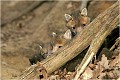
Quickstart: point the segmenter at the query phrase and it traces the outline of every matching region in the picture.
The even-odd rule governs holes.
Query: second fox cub
[[[66,20],[66,25],[75,35],[78,31],[79,33],[84,27],[85,26],[89,24],[90,23],[90,19],[87,15],[87,10],[85,7],[84,10],[83,8],[81,12],[79,11],[74,12],[69,15],[70,14],[66,14],[64,15]]]
[[[65,33],[57,34],[53,32],[53,48],[52,52],[55,52],[56,50],[64,45],[72,39],[72,34],[69,28]]]

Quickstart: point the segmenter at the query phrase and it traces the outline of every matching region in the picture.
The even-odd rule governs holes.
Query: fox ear
[[[64,34],[64,38],[67,39],[72,39],[72,34],[69,28]]]
[[[72,16],[68,14],[65,14],[64,16],[67,22],[68,21],[73,18],[72,17]]]
[[[53,47],[52,53],[53,51],[53,53],[58,50],[59,47],[56,45],[54,46]]]
[[[52,39],[51,43],[54,44],[55,44],[55,39],[57,35],[55,32],[52,32]]]
[[[52,37],[56,37],[57,34],[54,32],[52,32]]]
[[[87,9],[85,8],[83,8],[81,12],[81,15],[87,16]]]

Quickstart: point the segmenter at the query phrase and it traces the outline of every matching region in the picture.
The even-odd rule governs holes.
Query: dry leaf
[[[97,67],[96,68],[93,73],[93,79],[98,77],[103,70],[103,67],[99,64],[95,66]]]
[[[107,72],[107,74],[110,78],[115,79],[115,74],[111,71],[109,72]]]
[[[95,69],[96,65],[94,64],[89,64],[89,66],[92,70]]]
[[[118,57],[117,55],[114,60],[110,61],[110,63],[109,64],[111,68],[117,65],[118,66],[120,67],[120,59],[119,61],[120,53]]]
[[[109,67],[108,62],[109,64],[109,61],[105,55],[103,54],[100,62],[98,63],[106,69],[110,68]]]
[[[93,77],[93,72],[88,66],[85,71],[82,75],[83,79],[89,79]]]
[[[76,72],[68,72],[67,75],[70,75],[70,79],[73,79],[75,76]]]
[[[102,79],[105,75],[106,77],[106,73],[100,73],[100,76],[97,78]]]
[[[59,75],[52,75],[47,79],[50,80],[56,80],[60,79]]]

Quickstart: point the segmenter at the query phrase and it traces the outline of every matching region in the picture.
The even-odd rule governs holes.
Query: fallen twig
[[[116,41],[112,47],[111,46],[110,51],[114,51],[113,50],[118,43],[119,43],[120,39],[120,38],[119,36],[116,40]]]

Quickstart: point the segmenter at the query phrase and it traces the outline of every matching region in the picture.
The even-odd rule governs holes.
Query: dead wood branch
[[[119,36],[116,40],[116,41],[112,47],[111,46],[110,51],[114,51],[112,50],[116,48],[114,47],[119,44],[120,38]]]
[[[88,47],[92,40],[95,36],[101,29],[105,27],[105,28],[112,24],[111,22],[117,17],[118,17],[119,13],[119,4],[117,1],[115,4],[102,13],[95,19],[94,20],[94,21],[89,24],[82,32],[77,35],[76,36],[72,41],[56,52],[54,53],[55,54],[46,59],[41,62],[42,64],[45,68],[48,74],[52,73],[53,72],[59,68],[67,62],[75,57],[81,52]]]

